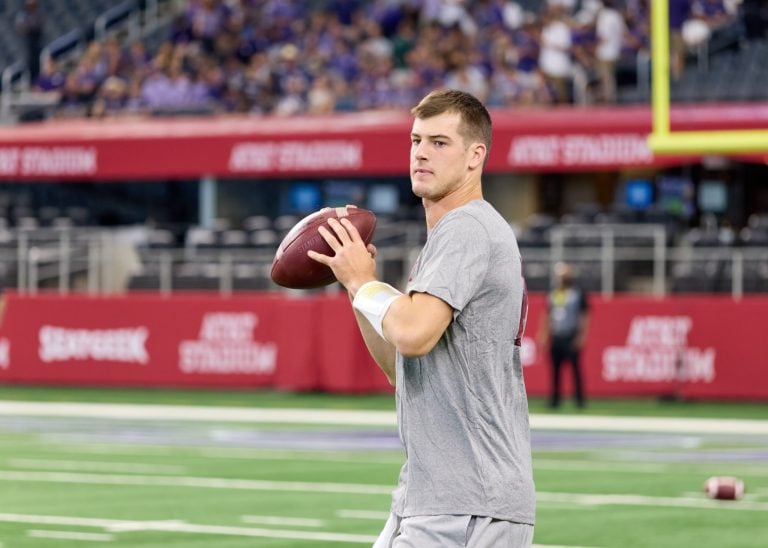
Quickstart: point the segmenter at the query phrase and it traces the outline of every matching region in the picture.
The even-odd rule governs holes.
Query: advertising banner
[[[295,391],[317,390],[348,393],[388,392],[393,388],[369,355],[356,324],[347,296],[324,294],[301,297],[267,293],[224,297],[200,293],[173,295],[136,294],[114,297],[5,294],[0,334],[0,383],[102,386],[234,388],[266,388]],[[751,297],[735,300],[725,296],[671,297],[663,299],[621,296],[607,300],[590,296],[590,330],[581,358],[587,397],[666,396],[699,399],[768,399],[768,340],[762,319],[768,317],[768,297]],[[537,336],[545,314],[545,295],[532,293],[529,300],[529,314],[521,352],[527,389],[531,396],[547,396],[551,380],[548,349]],[[562,371],[566,397],[572,385],[568,367]]]
[[[588,396],[664,396],[690,398],[768,399],[768,339],[761,333],[765,332],[763,318],[768,317],[768,297],[750,297],[735,301],[729,296],[679,296],[657,299],[650,297],[614,297],[608,301],[594,295],[590,300],[590,324],[588,336],[581,356],[583,376]],[[532,297],[528,329],[523,346],[535,349],[524,353],[526,382],[529,394],[548,395],[551,380],[550,363],[546,348],[536,341],[536,330],[541,320],[545,305],[543,295]],[[561,373],[567,392],[572,385],[570,368],[565,367]]]
[[[199,178],[205,175],[220,178],[286,178],[298,176],[402,176],[406,173],[412,117],[406,111],[375,111],[310,117],[274,118],[253,116],[197,117],[166,119],[58,120],[0,128],[0,180],[25,181],[73,181],[165,180]],[[494,173],[553,171],[587,171],[684,164],[700,158],[653,154],[646,143],[652,125],[649,105],[634,106],[550,109],[506,109],[493,111],[494,144],[484,171]],[[751,104],[678,106],[672,108],[671,121],[674,130],[765,128],[768,124],[768,106]],[[738,155],[746,160],[765,161],[765,154],[750,156]]]

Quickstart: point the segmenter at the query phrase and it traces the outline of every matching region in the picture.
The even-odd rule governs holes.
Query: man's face
[[[473,153],[459,133],[461,118],[459,113],[448,112],[425,119],[415,118],[412,128],[410,162],[412,189],[415,195],[434,202],[449,194],[465,181]]]

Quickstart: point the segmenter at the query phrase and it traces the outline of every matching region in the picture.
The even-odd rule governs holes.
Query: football
[[[329,256],[335,254],[317,229],[324,225],[333,233],[327,222],[330,218],[348,218],[357,229],[366,245],[370,243],[376,226],[376,218],[374,213],[368,210],[351,206],[332,208],[324,208],[300,220],[284,237],[277,250],[271,268],[271,278],[277,285],[294,289],[310,289],[329,285],[337,280],[329,267],[307,257],[307,250],[312,250]]]
[[[709,498],[721,500],[737,500],[743,497],[744,491],[744,485],[743,481],[737,478],[728,476],[717,476],[708,478],[704,485],[704,490]]]

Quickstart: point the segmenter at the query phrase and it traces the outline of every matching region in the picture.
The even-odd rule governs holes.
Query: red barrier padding
[[[199,178],[201,173],[225,178],[320,176],[400,176],[406,173],[411,119],[407,111],[347,113],[327,116],[294,118],[237,116],[166,119],[62,120],[0,128],[0,179],[13,181],[152,180]],[[587,108],[507,109],[494,111],[494,146],[485,169],[489,174],[525,171],[591,171],[598,169],[676,165],[700,159],[696,157],[653,155],[646,142],[652,125],[649,105],[632,106],[603,106]],[[768,126],[768,105],[748,104],[672,106],[671,124],[674,130],[759,129]],[[737,155],[748,161],[765,162],[765,154]]]
[[[738,399],[768,399],[768,339],[765,335],[765,320],[768,315],[768,297],[757,296],[734,300],[728,296],[678,296],[661,299],[650,297],[617,297],[607,300],[592,296],[589,335],[582,354],[583,371],[587,394],[594,396],[674,396],[687,398]],[[530,394],[547,395],[551,377],[546,349],[536,347],[535,335],[544,302],[542,295],[531,299],[531,313],[524,348],[534,349],[524,354],[529,358],[525,364],[526,385]],[[570,390],[570,373],[567,368],[562,372],[566,390]]]
[[[273,388],[296,391],[317,390],[352,393],[386,392],[393,390],[369,355],[357,327],[346,294],[294,297],[281,294],[254,294],[225,297],[201,294],[172,295],[138,294],[115,297],[6,294],[0,334],[0,383],[120,386],[228,388]],[[738,301],[724,296],[671,297],[664,299],[621,296],[608,300],[592,296],[590,332],[582,357],[587,395],[594,397],[675,395],[686,398],[736,399],[768,399],[768,339],[765,335],[764,318],[768,317],[768,297],[746,297]],[[535,341],[545,303],[542,294],[530,295],[528,329],[522,341],[526,383],[529,394],[542,396],[548,394],[550,375],[547,352]],[[567,392],[571,387],[566,369],[563,386]]]

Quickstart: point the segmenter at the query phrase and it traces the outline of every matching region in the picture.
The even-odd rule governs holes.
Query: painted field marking
[[[722,475],[722,473],[711,473],[714,470],[722,470],[725,465],[732,473],[729,475],[741,475],[768,476],[768,466],[761,466],[756,464],[725,460],[719,461],[703,461],[695,462],[680,460],[668,460],[657,464],[666,464],[670,466],[670,471],[677,473],[687,473],[686,471],[702,473],[709,471],[712,475]],[[624,452],[611,454],[614,458],[626,463],[635,463],[654,458],[654,452],[649,451],[644,453],[640,452],[634,452],[628,455]]]
[[[46,436],[47,446],[54,444],[57,452],[72,454],[99,455],[130,455],[165,456],[179,454],[221,459],[289,460],[298,460],[386,465],[403,463],[404,457],[402,451],[388,451],[393,454],[389,458],[386,451],[365,452],[303,449],[289,450],[280,450],[234,447],[202,448],[185,446],[137,445],[121,442],[110,444],[87,442],[75,445],[69,440],[62,444],[54,437]]]
[[[538,459],[534,457],[532,461],[534,469],[540,469],[556,471],[560,470],[567,471],[600,471],[630,473],[648,473],[655,474],[669,471],[671,466],[664,463],[649,463],[645,462],[618,464],[613,462],[593,461],[590,460],[584,461],[550,459]]]
[[[79,454],[108,455],[158,455],[163,456],[172,455],[181,451],[185,451],[187,448],[183,446],[139,445],[131,444],[129,442],[101,443],[92,442],[72,443],[71,438],[61,441],[59,437],[54,435],[44,435],[45,446],[56,445],[56,451],[61,452]]]
[[[389,518],[391,512],[377,511],[354,510],[348,509],[341,509],[336,511],[336,516],[341,518],[350,519],[372,520],[384,522]],[[589,548],[591,547],[577,546],[571,546],[533,544],[531,548]]]
[[[325,462],[363,464],[363,465],[376,464],[386,465],[395,464],[403,464],[404,456],[401,451],[389,458],[377,451],[373,455],[362,452],[354,453],[343,451],[314,451],[308,450],[286,451],[234,448],[204,448],[194,452],[200,456],[210,458],[237,459],[272,460],[321,461]]]
[[[105,472],[134,473],[182,474],[186,472],[186,468],[178,465],[148,464],[117,462],[107,462],[37,459],[21,458],[14,458],[7,461],[10,466],[17,468],[59,470],[71,470]]]
[[[597,548],[595,547],[580,546],[572,545],[548,545],[538,544],[534,544],[533,543],[532,548]]]
[[[245,523],[263,525],[275,525],[299,527],[316,527],[318,528],[326,526],[326,522],[322,519],[273,516],[245,515],[240,518]]]
[[[376,495],[390,495],[394,486],[340,483],[324,483],[256,480],[222,478],[175,476],[111,475],[57,472],[29,472],[0,470],[0,480],[108,485],[132,485],[206,488],[243,490],[357,494]],[[741,501],[734,504],[727,501],[719,501],[702,498],[659,497],[625,494],[614,494],[588,495],[569,493],[537,492],[537,501],[545,503],[569,503],[587,506],[599,505],[655,506],[761,511],[768,511],[768,503]]]
[[[653,451],[643,454],[637,453],[634,460],[611,461],[597,460],[547,459],[533,457],[533,469],[593,472],[592,471],[645,474],[672,473],[679,475],[702,475],[706,474],[715,475],[714,470],[723,469],[723,464],[718,462],[691,462],[681,461],[647,462],[648,458],[653,458]],[[749,475],[764,476],[768,475],[768,467],[751,466],[727,461],[728,469],[739,475]],[[645,459],[644,463],[641,459]]]
[[[313,532],[218,526],[199,525],[182,522],[150,522],[57,516],[6,514],[0,514],[0,521],[18,523],[26,523],[88,526],[110,530],[178,532],[192,534],[291,539],[342,543],[365,544],[369,545],[376,541],[377,535]],[[92,533],[71,533],[80,537],[69,536],[69,532],[40,531],[40,537],[47,533],[61,533],[61,536],[47,535],[47,538],[54,538],[78,540],[112,540],[112,535]],[[531,548],[591,548],[582,546],[533,544]]]
[[[351,534],[330,532],[312,532],[271,529],[193,524],[177,521],[142,521],[43,515],[36,515],[1,513],[0,522],[91,527],[114,531],[153,531],[213,535],[322,541],[338,543],[371,544],[378,538],[374,535]]]
[[[335,515],[340,518],[349,519],[375,520],[385,522],[390,517],[390,512],[384,511],[371,511],[361,510],[341,509],[336,511]]]
[[[32,529],[27,531],[28,536],[34,538],[45,538],[63,540],[72,540],[98,542],[110,542],[114,540],[114,535],[102,533],[94,533],[67,531],[39,530]]]
[[[723,501],[708,499],[702,494],[700,498],[674,497],[664,497],[622,494],[585,494],[542,492],[536,492],[537,503],[567,503],[576,505],[591,506],[638,506],[692,508],[701,509],[761,511],[768,512],[768,503],[741,501]]]
[[[337,410],[317,409],[213,407],[147,404],[124,404],[45,402],[0,401],[0,415],[27,416],[81,417],[162,421],[238,422],[359,425],[374,426],[396,426],[396,417],[394,411]]]
[[[395,486],[389,486],[362,484],[307,482],[277,481],[222,478],[182,476],[159,476],[72,473],[68,472],[16,471],[0,470],[0,480],[108,485],[130,485],[207,488],[241,490],[306,492],[376,495],[390,495]]]
[[[358,425],[396,427],[396,416],[394,411],[338,410],[318,409],[215,407],[144,404],[124,404],[0,401],[0,415],[25,416],[83,417],[161,421],[239,422],[254,423]],[[745,434],[768,435],[768,420],[701,418],[641,417],[585,415],[551,415],[531,414],[530,421],[532,430],[602,431],[725,434]]]

